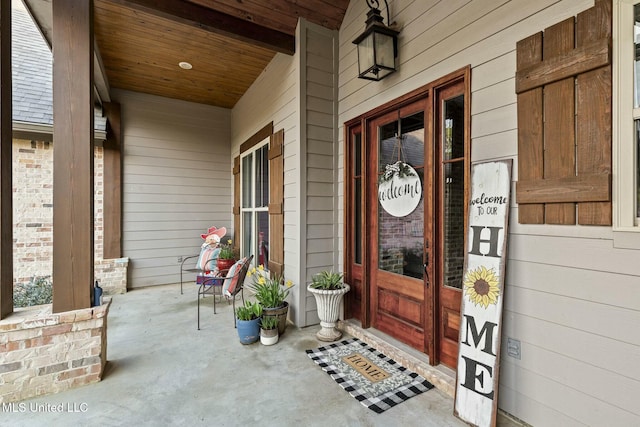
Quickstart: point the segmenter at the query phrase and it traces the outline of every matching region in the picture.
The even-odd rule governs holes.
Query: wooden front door
[[[457,359],[468,196],[470,158],[469,117],[469,68],[468,67],[345,124],[347,147],[345,154],[345,213],[345,273],[352,290],[347,297],[346,316],[360,320],[364,328],[373,327],[429,355],[430,364],[436,365],[442,363],[455,368]],[[390,165],[398,161],[409,164],[419,178],[423,194],[414,210],[400,214],[389,211],[380,200],[381,182]]]
[[[367,245],[371,252],[369,265],[370,275],[370,301],[372,326],[422,351],[426,351],[425,328],[427,324],[427,310],[425,304],[427,300],[424,264],[425,241],[431,239],[430,231],[424,229],[431,216],[431,204],[423,196],[414,211],[403,216],[395,216],[384,208],[378,199],[379,185],[388,167],[401,161],[413,167],[422,184],[422,194],[429,194],[431,177],[424,170],[431,170],[429,163],[432,156],[425,142],[428,107],[427,98],[390,112],[371,121],[368,126],[369,180],[368,195],[370,199],[367,222],[370,226]]]

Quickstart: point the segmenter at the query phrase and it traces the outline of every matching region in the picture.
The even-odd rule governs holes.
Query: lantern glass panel
[[[375,33],[375,43],[376,61],[377,65],[383,67],[392,69],[395,67],[394,52],[394,48],[393,37],[388,35],[379,33]]]
[[[358,53],[359,74],[369,69],[374,66],[374,50],[373,45],[374,43],[373,34],[370,34],[363,40],[357,45]]]

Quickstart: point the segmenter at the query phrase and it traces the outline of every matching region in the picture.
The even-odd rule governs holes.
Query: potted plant
[[[232,245],[233,243],[232,239],[228,239],[226,244],[221,242],[220,246],[220,250],[218,255],[217,264],[218,270],[222,271],[225,270],[229,270],[236,260],[236,255],[235,250]]]
[[[260,318],[262,314],[262,308],[258,303],[246,301],[244,306],[239,307],[236,309],[237,329],[240,341],[243,344],[250,344],[256,342],[259,338]]]
[[[263,318],[272,317],[278,319],[278,331],[281,336],[284,333],[287,325],[288,303],[285,301],[293,284],[291,280],[285,281],[283,276],[276,274],[270,277],[262,264],[256,268],[252,268],[247,274],[247,276],[252,276],[252,282],[249,286],[254,293],[257,301],[263,308]]]
[[[335,328],[340,314],[341,304],[344,294],[350,290],[350,285],[343,283],[343,274],[329,271],[323,271],[312,277],[312,283],[308,285],[307,290],[313,294],[316,300],[318,316],[320,320],[321,329],[316,335],[317,339],[323,341],[336,341],[342,336],[342,332]]]
[[[260,340],[263,345],[272,345],[277,343],[279,339],[278,324],[278,319],[275,317],[264,317],[264,314],[261,319],[260,326]]]

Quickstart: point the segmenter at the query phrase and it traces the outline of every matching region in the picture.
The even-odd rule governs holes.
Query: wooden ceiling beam
[[[295,37],[269,28],[228,15],[194,3],[163,0],[109,0],[107,1],[167,19],[172,21],[191,26],[275,51],[291,55],[295,52]]]

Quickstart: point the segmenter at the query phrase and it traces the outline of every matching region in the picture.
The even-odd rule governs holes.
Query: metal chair
[[[180,280],[181,294],[183,294],[183,275],[185,272],[190,273],[199,273],[197,274],[207,273],[215,269],[215,260],[217,260],[220,250],[219,242],[226,234],[226,228],[222,227],[218,228],[214,226],[208,228],[206,233],[200,235],[204,241],[198,255],[192,255],[183,258],[180,264]],[[185,262],[197,258],[194,266],[192,267],[185,268]]]
[[[183,273],[195,273],[202,274],[215,269],[218,256],[220,249],[216,247],[204,246],[199,255],[195,255],[184,257],[180,265],[180,284],[181,294],[183,294]],[[197,258],[194,267],[185,268],[186,261]]]
[[[197,300],[198,313],[197,328],[200,331],[200,299],[212,294],[214,302],[214,314],[216,314],[216,296],[223,296],[227,299],[228,303],[233,303],[233,309],[234,327],[236,326],[235,305],[236,296],[240,294],[244,305],[244,282],[253,258],[253,254],[250,257],[239,260],[227,271],[215,271],[208,275],[199,275],[197,281],[199,285]]]

